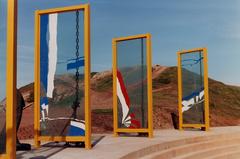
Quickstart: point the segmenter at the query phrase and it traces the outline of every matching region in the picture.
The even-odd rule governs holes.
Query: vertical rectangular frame
[[[4,154],[0,154],[0,159],[15,159],[16,157],[16,65],[17,59],[16,61],[17,51],[17,0],[8,0],[7,3],[7,46],[6,55],[7,59],[6,74],[6,123],[6,153]]]
[[[148,133],[148,135],[151,139],[153,136],[153,121],[152,117],[153,113],[152,104],[152,64],[151,45],[151,34],[147,33],[148,34],[143,34],[125,37],[118,38],[114,38],[112,41],[113,61],[113,122],[114,136],[118,136],[118,133],[122,132],[129,133]],[[147,90],[148,98],[147,96],[148,102],[148,128],[132,129],[134,128],[118,128],[118,119],[117,106],[118,108],[117,99],[117,51],[117,42],[122,41],[129,40],[138,39],[141,38],[146,38],[146,48],[147,68]]]
[[[87,149],[91,149],[91,119],[90,96],[90,72],[91,68],[90,63],[90,6],[89,4],[85,4],[83,5],[73,6],[60,8],[56,8],[44,10],[37,10],[35,13],[35,67],[34,80],[35,78],[34,89],[34,106],[35,104],[34,111],[34,138],[36,148],[40,147],[41,141],[56,141],[71,142],[75,142],[80,141],[85,142],[85,148]],[[59,13],[66,12],[75,11],[77,10],[83,10],[84,12],[84,53],[85,59],[84,76],[84,80],[85,90],[84,88],[85,100],[84,106],[85,114],[85,136],[41,136],[40,133],[40,93],[39,94],[40,86],[40,47],[39,43],[40,35],[40,16],[43,14]]]
[[[187,50],[177,52],[178,70],[178,103],[179,121],[179,130],[183,130],[183,128],[200,128],[203,130],[208,131],[210,126],[209,115],[209,100],[208,81],[208,66],[207,62],[208,62],[207,52],[207,48],[196,48],[198,49]],[[181,59],[181,55],[184,54],[195,52],[196,52],[199,51],[203,52],[203,58],[204,76],[204,94],[205,98],[204,103],[204,119],[205,123],[203,124],[185,124],[183,123],[182,104],[182,74]]]

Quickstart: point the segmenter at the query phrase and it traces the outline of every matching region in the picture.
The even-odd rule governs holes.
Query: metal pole
[[[7,3],[7,56],[7,78],[6,85],[7,83],[6,97],[7,95],[6,102],[6,108],[7,106],[6,113],[7,118],[6,121],[6,148],[7,158],[10,159],[15,159],[16,157],[16,66],[17,44],[17,0],[8,0]]]
[[[199,53],[200,67],[200,77],[201,75],[200,82],[201,87],[203,83],[202,82],[202,76],[203,78],[202,73],[202,61],[201,50]]]
[[[200,85],[202,89],[203,84],[203,80],[202,82],[203,78],[202,67],[202,53],[203,52],[199,51],[199,55],[200,65]],[[203,121],[201,122],[205,122],[204,119],[204,103],[203,106],[201,109],[203,113],[202,117],[203,115]]]
[[[145,125],[144,120],[144,116],[145,118],[144,113],[144,47],[143,38],[141,38],[141,78],[142,82],[140,83],[142,83],[141,92],[141,97],[142,95],[141,100],[141,105],[142,121],[142,127],[144,128]]]

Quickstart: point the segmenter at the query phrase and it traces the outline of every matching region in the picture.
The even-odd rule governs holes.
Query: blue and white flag
[[[46,94],[47,97],[51,98],[53,97],[54,83],[54,77],[56,72],[57,58],[57,28],[58,18],[58,14],[51,14],[47,15],[47,14],[41,16],[41,33],[40,43],[41,41],[40,50],[41,51],[40,58],[40,64],[41,70],[40,68],[41,74],[41,82],[45,88]]]
[[[81,57],[77,58],[68,60],[67,66],[67,70],[75,69],[81,67],[85,66],[84,65],[84,57]]]
[[[71,136],[85,136],[85,122],[83,121],[71,121],[69,130],[68,135]]]
[[[188,111],[191,108],[195,105],[199,104],[203,102],[204,102],[204,88],[201,88],[201,89],[191,93],[191,94],[183,98],[182,99],[182,112]]]
[[[48,118],[49,106],[48,98],[46,97],[42,97],[40,100],[40,107],[41,105],[40,109],[41,107],[42,121],[45,121],[46,118]]]

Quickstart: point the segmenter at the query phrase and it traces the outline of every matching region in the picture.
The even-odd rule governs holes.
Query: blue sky
[[[223,0],[170,0],[112,0],[23,0],[19,0],[18,21],[18,87],[33,81],[34,43],[34,10],[48,8],[90,3],[91,7],[91,42],[92,71],[98,71],[110,69],[112,64],[112,52],[111,41],[113,37],[118,37],[144,33],[152,33],[153,63],[170,66],[176,65],[176,51],[183,49],[191,49],[197,47],[207,47],[209,60],[209,77],[231,84],[240,84],[240,76],[239,72],[240,64],[239,60],[240,58],[240,0],[234,0],[229,1]],[[1,63],[3,65],[5,48],[6,16],[6,0],[0,0],[0,49]],[[4,69],[0,67],[1,75]]]

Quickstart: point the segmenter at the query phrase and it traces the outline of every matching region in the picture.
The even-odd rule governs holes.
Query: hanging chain
[[[79,71],[79,67],[76,67],[75,82],[76,82],[75,89],[75,101],[74,101],[72,106],[73,110],[73,118],[76,119],[77,117],[77,108],[80,107],[79,96],[79,78],[80,76]],[[79,12],[77,9],[76,14],[76,54],[75,52],[76,58],[76,63],[78,62],[79,58]]]
[[[76,14],[76,58],[79,58],[79,12],[77,9]]]

